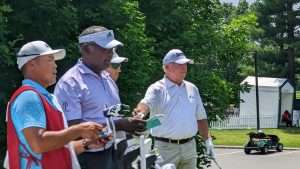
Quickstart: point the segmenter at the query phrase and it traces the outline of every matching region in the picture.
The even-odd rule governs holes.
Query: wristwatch
[[[87,139],[82,139],[82,143],[84,150],[89,150],[90,149],[88,145],[89,145]]]

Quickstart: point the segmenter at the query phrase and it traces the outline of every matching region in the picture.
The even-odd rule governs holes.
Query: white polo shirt
[[[183,81],[180,86],[172,82],[166,77],[158,81],[153,84],[148,88],[144,98],[140,102],[149,106],[150,110],[150,116],[157,114],[161,114],[164,116],[160,117],[161,125],[157,127],[152,129],[151,133],[153,136],[166,138],[173,139],[183,139],[191,137],[195,135],[198,131],[197,120],[207,119],[207,117],[200,95],[197,87],[192,83],[187,81]]]

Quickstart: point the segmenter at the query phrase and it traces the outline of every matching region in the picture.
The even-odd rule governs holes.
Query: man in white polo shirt
[[[214,154],[212,140],[209,135],[207,117],[198,89],[195,85],[190,82],[184,80],[187,73],[187,64],[192,64],[193,60],[187,58],[181,50],[177,49],[171,49],[165,56],[163,60],[163,68],[165,75],[162,79],[156,82],[149,87],[144,97],[137,106],[135,112],[136,116],[144,117],[146,113],[150,112],[150,117],[160,114],[162,115],[160,119],[161,125],[152,129],[151,134],[154,138],[155,142],[155,146],[159,151],[164,161],[163,164],[167,163],[171,163],[175,164],[177,169],[196,169],[197,158],[196,145],[194,137],[198,131],[205,140],[207,149],[207,154],[213,158],[214,158]]]

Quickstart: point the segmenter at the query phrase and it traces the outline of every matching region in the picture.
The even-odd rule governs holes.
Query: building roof
[[[262,77],[258,77],[258,86],[271,87],[279,87],[283,85],[287,80],[286,78],[278,78]],[[243,84],[248,83],[248,85],[256,86],[255,85],[255,77],[253,76],[248,76],[247,78],[243,80],[240,84]]]

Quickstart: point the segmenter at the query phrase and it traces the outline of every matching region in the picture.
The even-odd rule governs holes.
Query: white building
[[[285,110],[292,112],[293,104],[294,89],[292,85],[288,81],[287,79],[282,78],[278,78],[258,77],[259,102],[260,118],[260,124],[261,128],[276,128],[279,126],[283,125],[281,121],[282,115]],[[255,80],[255,76],[249,76],[241,82],[241,86],[242,85],[248,84],[250,88],[250,92],[240,92],[240,99],[242,100],[240,104],[240,114],[239,118],[248,118],[255,119],[257,115],[256,110],[256,99]],[[248,121],[248,126],[256,126],[256,120]]]

